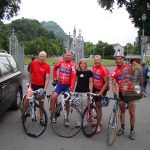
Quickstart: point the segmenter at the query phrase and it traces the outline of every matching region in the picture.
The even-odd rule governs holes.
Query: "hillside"
[[[47,21],[49,22],[44,21],[40,23],[42,24],[41,25],[46,29],[49,31],[51,31],[49,30],[53,31],[56,36],[60,38],[67,39],[68,36],[67,35],[63,30],[56,22],[52,21]]]

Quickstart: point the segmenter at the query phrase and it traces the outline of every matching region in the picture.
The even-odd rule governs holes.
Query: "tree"
[[[97,0],[98,4],[103,8],[106,10],[110,10],[111,12],[113,11],[113,7],[116,1],[119,8],[125,6],[126,9],[129,14],[129,18],[131,19],[132,23],[134,23],[135,27],[139,28],[140,30],[139,34],[141,35],[141,30],[143,27],[143,23],[141,19],[140,19],[143,13],[145,13],[147,17],[146,21],[145,22],[145,35],[150,35],[150,29],[149,31],[150,25],[150,0]]]
[[[20,5],[21,1],[22,0],[1,0],[0,5],[0,23],[2,23],[2,20],[5,19],[9,19],[17,15],[17,13],[20,9],[19,3]]]
[[[88,56],[89,58],[89,56],[94,54],[95,46],[93,43],[89,42],[85,42],[84,49],[85,56]]]
[[[112,58],[112,54],[113,55],[115,50],[114,49],[112,45],[110,45],[106,42],[98,41],[97,45],[96,43],[96,48],[94,52],[95,55],[101,55],[103,59],[106,58]]]
[[[140,49],[138,48],[136,43],[132,44],[131,43],[127,43],[125,47],[124,46],[125,54],[125,55],[138,54],[139,56],[140,52]]]

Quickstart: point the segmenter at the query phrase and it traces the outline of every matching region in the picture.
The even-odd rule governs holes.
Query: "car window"
[[[0,77],[8,74],[11,73],[12,69],[6,57],[0,57]]]
[[[18,71],[17,65],[13,57],[8,57],[8,61],[9,60],[11,65],[12,65],[14,72]]]

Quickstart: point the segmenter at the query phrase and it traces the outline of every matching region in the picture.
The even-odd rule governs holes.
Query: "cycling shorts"
[[[44,86],[34,85],[36,84],[31,84],[31,87],[33,90],[34,91],[39,89],[42,88],[44,89]]]
[[[58,94],[59,94],[63,91],[64,92],[69,92],[70,85],[66,84],[57,84],[54,91],[55,92]]]
[[[44,86],[34,85],[36,84],[31,84],[28,89],[27,92],[32,91],[39,90],[37,89],[43,88],[44,90]]]
[[[124,98],[121,91],[120,93],[119,91],[119,95],[120,101],[123,101],[124,103],[128,103]]]
[[[44,86],[34,85],[36,84],[31,84],[28,89],[27,92],[30,92],[35,91],[41,88],[45,89],[44,88]],[[42,99],[42,101],[43,101],[43,100]]]

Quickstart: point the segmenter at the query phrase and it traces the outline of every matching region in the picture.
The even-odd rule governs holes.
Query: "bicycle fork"
[[[118,113],[118,103],[117,101],[113,108],[112,113],[110,120],[110,125],[111,123],[114,129],[117,125],[117,121]]]
[[[32,105],[31,112],[32,121],[35,122],[37,121],[37,117],[35,104],[33,101]]]

